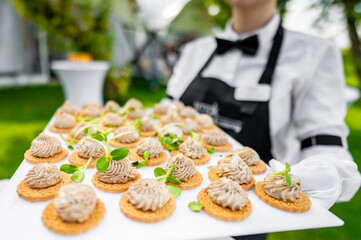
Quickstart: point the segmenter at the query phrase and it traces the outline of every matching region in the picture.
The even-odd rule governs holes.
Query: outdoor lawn
[[[64,101],[62,90],[59,84],[52,84],[48,85],[19,87],[4,89],[0,89],[0,179],[10,178],[17,168],[23,159],[23,154],[29,147],[31,142],[43,129],[55,111]],[[346,224],[342,227],[336,228],[296,231],[270,234],[268,239],[351,239],[361,235],[361,229],[359,217],[356,213],[361,212],[361,193],[359,192],[350,203],[335,204],[330,210],[344,220]],[[350,129],[350,133],[348,140],[350,150],[355,160],[359,167],[361,166],[361,150],[360,146],[361,138],[361,98],[355,103],[349,107],[346,122]],[[165,96],[165,87],[160,87],[155,91],[151,91],[145,87],[141,87],[141,84],[133,85],[130,88],[125,98],[135,97],[143,101],[146,107],[151,106]],[[354,75],[348,74],[353,70],[346,67],[347,83],[353,86],[357,86],[357,80]]]

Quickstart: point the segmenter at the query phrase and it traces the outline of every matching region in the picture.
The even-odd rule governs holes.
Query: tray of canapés
[[[204,178],[210,178],[211,184],[199,190],[194,202],[188,202],[189,209],[195,212],[203,211],[211,217],[225,221],[242,221],[252,213],[252,204],[248,197],[247,191],[254,188],[256,194],[265,204],[288,212],[304,212],[310,209],[311,201],[301,189],[301,183],[298,177],[290,173],[290,167],[287,163],[283,172],[268,174],[263,181],[256,182],[253,175],[265,173],[266,165],[260,158],[256,151],[249,147],[234,149],[226,134],[216,126],[209,115],[197,113],[195,109],[178,101],[166,104],[158,103],[146,112],[141,102],[131,98],[123,107],[113,101],[108,101],[104,108],[92,102],[86,102],[80,110],[67,101],[55,112],[55,119],[49,127],[50,131],[61,134],[56,137],[42,133],[32,141],[30,148],[24,154],[25,160],[34,165],[17,187],[18,196],[29,202],[50,201],[43,211],[41,219],[33,219],[42,222],[51,231],[66,235],[83,233],[97,226],[103,219],[105,212],[104,203],[97,196],[94,188],[107,193],[123,193],[119,198],[119,213],[135,221],[150,223],[165,220],[175,212],[177,197],[184,191],[195,188],[201,184]],[[221,157],[215,166],[210,166],[207,175],[203,175],[196,169],[201,165],[208,163],[213,153]],[[89,168],[97,168],[91,179],[93,186],[81,183]],[[155,165],[153,178],[142,178],[142,168]],[[54,164],[65,159],[69,160],[59,167]],[[68,149],[73,151],[68,157]]]

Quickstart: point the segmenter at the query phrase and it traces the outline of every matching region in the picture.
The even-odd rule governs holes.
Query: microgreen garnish
[[[152,119],[154,119],[154,120],[158,119],[158,117],[154,115],[153,114]]]
[[[105,172],[108,169],[109,165],[109,161],[112,160],[118,161],[123,159],[127,157],[129,153],[129,151],[127,148],[123,147],[122,147],[112,151],[109,155],[101,157],[97,162],[96,165],[97,170],[101,172]]]
[[[174,163],[166,172],[163,168],[159,167],[155,168],[154,170],[154,174],[156,178],[158,181],[166,183],[167,181],[171,183],[178,184],[182,183],[181,182],[181,181],[172,176],[171,173],[174,169],[175,167]]]
[[[208,166],[207,169],[211,169],[212,168],[216,166]]]
[[[189,209],[190,209],[195,212],[199,212],[204,206],[202,203],[196,202],[190,202],[188,205]]]
[[[212,148],[208,148],[207,151],[209,154],[213,154],[215,152],[215,148],[213,146]]]
[[[158,139],[161,143],[161,144],[165,146],[166,148],[167,149],[171,151],[173,150],[177,150],[179,146],[179,143],[183,143],[184,141],[183,139],[179,137],[175,134],[171,133],[167,133],[163,135],[164,136],[158,135]]]
[[[160,131],[161,131],[166,128],[170,126],[177,126],[186,128],[190,134],[193,140],[198,141],[200,141],[200,135],[192,130],[187,126],[185,124],[179,123],[172,123],[168,124],[162,127]]]
[[[288,187],[291,188],[292,184],[291,178],[289,174],[289,173],[291,170],[291,169],[290,165],[286,162],[285,163],[285,169],[283,171],[276,173],[270,173],[270,175],[281,175],[281,174],[285,175],[285,179]]]
[[[92,158],[90,157],[85,165],[84,165],[80,167],[73,165],[69,164],[65,164],[61,165],[60,170],[68,174],[72,174],[72,180],[77,183],[79,183],[83,181],[84,177],[84,172],[87,168]]]
[[[168,185],[166,186],[169,191],[175,198],[179,196],[181,193],[181,189],[179,187],[171,185]]]
[[[143,155],[144,160],[142,161],[136,161],[132,162],[132,165],[136,167],[136,168],[140,168],[146,166],[148,160],[150,156],[150,152],[149,151],[145,151],[144,150]]]
[[[141,122],[141,118],[139,117],[137,117],[136,120],[130,123],[129,122],[129,126],[133,127],[139,134],[140,132]]]

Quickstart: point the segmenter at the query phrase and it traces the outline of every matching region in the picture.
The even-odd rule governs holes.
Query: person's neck
[[[235,32],[239,34],[247,33],[262,27],[269,22],[274,15],[276,11],[275,5],[272,3],[274,1],[267,1],[272,4],[268,6],[261,5],[253,8],[245,9],[240,9],[232,8],[232,27]]]

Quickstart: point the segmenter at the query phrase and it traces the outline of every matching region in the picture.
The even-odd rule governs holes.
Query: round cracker
[[[252,205],[250,201],[241,209],[239,210],[232,210],[228,208],[225,208],[213,202],[213,201],[208,194],[206,190],[206,187],[199,192],[199,193],[197,197],[198,202],[203,204],[204,206],[204,211],[209,215],[221,220],[228,221],[239,221],[243,220],[249,216],[252,211]]]
[[[180,184],[176,184],[168,182],[165,184],[170,185],[176,186],[183,190],[187,190],[192,189],[200,185],[202,185],[201,184],[203,180],[202,174],[200,172],[196,171],[196,173],[189,179],[185,182],[181,182]]]
[[[300,197],[294,202],[285,202],[277,199],[269,195],[263,190],[263,185],[264,183],[265,182],[261,181],[256,183],[255,190],[256,195],[262,200],[266,203],[273,207],[286,211],[291,212],[304,212],[309,210],[311,206],[311,202],[308,196],[303,192],[301,192]]]
[[[130,149],[135,148],[138,143],[142,138],[140,136],[135,142],[131,143],[121,143],[119,142],[114,139],[109,142],[110,145],[117,148],[124,147],[128,149]]]
[[[208,175],[208,176],[211,181],[215,181],[219,179],[220,177],[218,173],[218,171],[217,167],[213,167],[209,170]],[[255,180],[253,176],[252,177],[250,181],[250,182],[242,184],[238,184],[242,187],[242,189],[246,191],[252,189],[255,183]]]
[[[97,174],[99,172],[96,172],[93,176],[92,181],[93,185],[100,190],[105,191],[103,192],[119,193],[124,192],[129,189],[130,185],[135,182],[139,180],[141,177],[141,173],[140,175],[139,171],[135,179],[132,180],[125,183],[105,183],[99,180]]]
[[[216,146],[207,144],[204,140],[205,139],[201,139],[200,142],[203,146],[204,147],[208,149],[213,148],[217,152],[224,152],[228,151],[232,149],[232,144],[229,142],[228,141],[226,145]]]
[[[33,164],[48,163],[56,163],[61,161],[65,159],[68,155],[68,150],[64,147],[62,147],[62,151],[48,158],[44,158],[38,157],[33,156],[32,153],[31,149],[29,149],[25,152],[24,157],[24,159]]]
[[[61,172],[62,176],[62,180],[58,183],[52,186],[50,186],[45,188],[35,189],[31,188],[26,184],[25,179],[21,181],[17,187],[17,192],[19,196],[20,197],[27,201],[34,202],[38,202],[50,200],[56,197],[61,187],[72,183],[72,181],[71,176],[63,172]]]
[[[73,141],[73,137],[75,136],[71,136],[69,133],[67,136],[67,140],[70,142],[72,142]],[[75,139],[74,138],[74,143],[78,143],[81,139]]]
[[[147,166],[155,166],[159,165],[163,163],[167,160],[167,155],[166,153],[162,151],[158,157],[154,158],[149,158],[147,162]],[[138,155],[135,148],[131,150],[130,150],[128,158],[133,161],[143,161],[144,159],[144,158]]]
[[[101,122],[99,127],[100,127],[101,130],[106,131],[111,130],[111,132],[114,132],[116,129],[121,127],[123,125],[121,124],[120,126],[114,127],[107,126],[102,123],[104,122]]]
[[[57,133],[68,133],[72,131],[74,127],[70,128],[60,128],[56,127],[53,125],[52,124],[49,128],[50,131]]]
[[[103,202],[98,198],[97,203],[95,208],[87,220],[81,223],[76,223],[78,222],[72,223],[63,221],[57,214],[54,205],[54,201],[51,201],[46,207],[43,212],[42,216],[42,220],[45,226],[49,229],[57,233],[65,235],[74,235],[78,234],[83,233],[93,228],[98,225],[103,218],[105,213],[105,208]]]
[[[77,151],[75,152],[73,152],[69,157],[69,162],[74,165],[79,167],[85,165],[88,161],[90,159],[86,158],[83,158],[79,156]],[[97,160],[100,158],[92,158],[88,166],[88,168],[96,168],[96,166]]]
[[[266,165],[264,161],[263,160],[259,160],[261,161],[258,164],[254,165],[248,165],[248,166],[254,175],[261,174],[265,172],[267,168],[266,169]]]
[[[145,137],[151,137],[155,136],[155,135],[157,132],[156,128],[155,130],[147,131],[142,131],[140,132],[140,136]]]
[[[218,129],[218,126],[214,124],[210,127],[206,128],[202,128],[201,130],[205,132],[210,131],[214,131],[212,130]]]
[[[154,211],[143,211],[134,207],[134,205],[129,202],[128,199],[128,192],[125,192],[122,196],[119,203],[121,211],[122,211],[124,215],[133,220],[137,221],[150,223],[162,221],[172,215],[172,214],[175,210],[176,206],[176,201],[173,195],[171,195],[169,201],[162,207]]]
[[[201,165],[206,163],[210,161],[210,157],[211,158],[209,153],[207,152],[205,152],[205,153],[202,157],[198,159],[193,158],[186,156],[193,161],[195,165]],[[178,155],[180,153],[182,153],[178,150],[173,150],[172,149],[171,154],[172,157]]]

